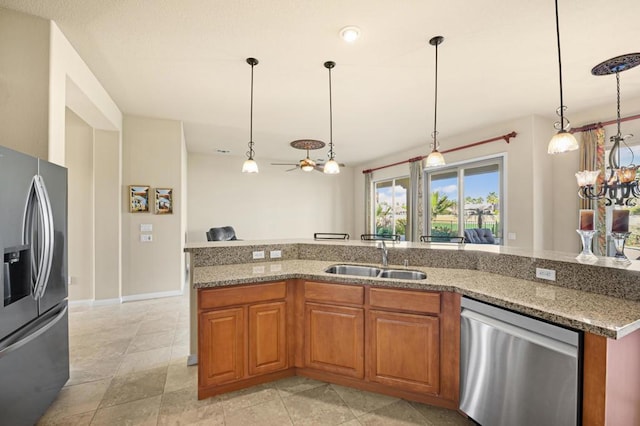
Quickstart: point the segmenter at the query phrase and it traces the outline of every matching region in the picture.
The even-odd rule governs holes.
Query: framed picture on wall
[[[145,212],[149,212],[149,193],[150,187],[143,185],[129,185],[129,211],[133,213]]]
[[[155,188],[155,214],[173,214],[172,188]]]

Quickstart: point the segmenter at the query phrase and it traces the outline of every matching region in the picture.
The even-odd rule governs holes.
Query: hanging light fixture
[[[433,167],[445,165],[445,161],[443,155],[438,151],[439,143],[437,140],[437,95],[438,83],[437,85],[438,77],[438,47],[445,39],[441,36],[435,36],[429,40],[430,45],[435,46],[435,91],[434,114],[434,129],[431,135],[433,140],[432,143],[432,150],[426,160],[426,167]]]
[[[609,156],[606,177],[600,177],[600,170],[591,171],[587,170],[577,172],[576,176],[580,189],[578,194],[581,198],[592,200],[605,199],[608,206],[614,204],[621,206],[635,206],[636,198],[640,198],[640,186],[638,174],[638,166],[633,164],[633,152],[624,141],[634,135],[622,135],[621,130],[620,101],[620,80],[619,73],[640,65],[640,53],[632,53],[611,58],[597,65],[591,70],[592,74],[598,76],[616,74],[617,102],[617,133],[610,138],[612,145]],[[628,165],[622,167],[621,162],[620,143],[630,150],[631,159]]]
[[[253,58],[247,58],[246,61],[251,67],[251,78],[250,117],[250,140],[248,144],[249,150],[246,154],[248,157],[248,159],[244,161],[242,168],[242,173],[258,173],[258,166],[254,158],[255,153],[254,150],[254,144],[252,136],[253,107],[253,72],[254,66],[259,63],[257,59]]]
[[[328,155],[329,159],[324,165],[324,174],[336,174],[340,173],[340,169],[339,165],[335,160],[335,154],[333,148],[334,147],[332,137],[332,98],[331,75],[331,70],[335,67],[336,63],[332,61],[328,61],[324,63],[325,68],[327,68],[329,72],[329,101],[330,123],[330,134],[329,151]]]
[[[557,45],[558,57],[559,77],[560,99],[560,107],[556,110],[556,114],[560,117],[559,121],[554,123],[554,127],[557,131],[556,135],[553,136],[548,146],[548,154],[554,154],[577,150],[579,145],[576,139],[570,131],[570,124],[569,120],[565,118],[564,113],[566,109],[563,102],[563,90],[562,73],[559,24],[558,5],[558,1],[555,0],[555,11],[556,27]]]

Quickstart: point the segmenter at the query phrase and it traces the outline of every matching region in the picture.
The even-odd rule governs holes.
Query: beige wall
[[[159,295],[177,294],[181,291],[184,273],[183,264],[183,236],[181,232],[182,214],[182,160],[183,146],[182,125],[178,121],[129,116],[124,116],[123,127],[122,217],[122,296],[126,299]],[[151,187],[150,196],[151,213],[128,213],[128,185],[147,185]],[[153,214],[153,188],[173,188],[173,214],[159,215]],[[140,242],[140,224],[151,224],[153,228],[153,242]]]
[[[120,232],[121,220],[121,171],[120,132],[101,130],[94,130],[94,181],[95,231],[95,300],[111,300],[120,298],[120,284],[121,268],[120,263],[121,249],[121,236]]]
[[[93,138],[93,129],[70,110],[66,112],[66,162],[68,170],[68,267],[70,280],[69,293],[69,300],[90,300],[94,298],[94,223]]]
[[[238,238],[244,239],[295,238],[312,238],[314,232],[348,232],[354,238],[353,215],[354,205],[363,201],[353,198],[353,168],[344,167],[339,175],[325,175],[315,171],[307,173],[299,170],[288,172],[286,167],[272,166],[267,159],[258,159],[260,172],[256,174],[242,174],[241,169],[244,158],[190,153],[188,159],[188,241],[206,241],[205,232],[212,227],[230,225],[235,228]]]
[[[0,7],[0,144],[21,152],[44,159],[48,159],[48,132],[49,50],[49,24],[46,20],[6,9]]]

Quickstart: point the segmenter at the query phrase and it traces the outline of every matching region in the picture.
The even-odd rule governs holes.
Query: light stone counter
[[[411,268],[427,272],[427,279],[420,281],[396,280],[328,274],[323,270],[334,263],[380,264],[381,252],[373,242],[355,241],[271,240],[267,241],[238,241],[188,244],[184,250],[190,254],[192,288],[214,287],[300,278],[343,283],[455,292],[549,321],[618,340],[640,328],[640,261],[634,261],[624,265],[612,262],[610,258],[601,258],[587,264],[579,261],[572,254],[549,252],[531,252],[501,246],[409,243],[387,243],[390,264],[401,265],[406,260]],[[556,270],[556,282],[544,281],[536,278],[536,267]],[[252,251],[265,251],[267,259],[252,260]],[[278,259],[268,259],[271,250],[280,250],[282,257]]]
[[[192,282],[195,288],[217,287],[297,278],[341,283],[440,291],[451,291],[559,324],[615,339],[621,338],[640,328],[640,302],[622,299],[536,282],[475,270],[423,267],[409,267],[427,273],[427,279],[418,281],[358,277],[325,273],[324,269],[337,262],[312,260],[286,260],[198,267],[193,270]],[[402,268],[402,266],[392,265],[389,267]]]

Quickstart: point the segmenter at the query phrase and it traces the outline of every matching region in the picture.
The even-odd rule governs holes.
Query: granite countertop
[[[408,268],[427,272],[427,279],[417,281],[362,277],[330,274],[323,271],[330,265],[343,262],[310,260],[285,260],[278,262],[259,262],[197,267],[192,269],[193,288],[206,288],[298,278],[340,283],[439,291],[452,291],[555,323],[615,339],[619,339],[640,329],[640,302],[628,300],[480,271],[473,270],[411,266]],[[389,265],[399,269],[404,266]]]

